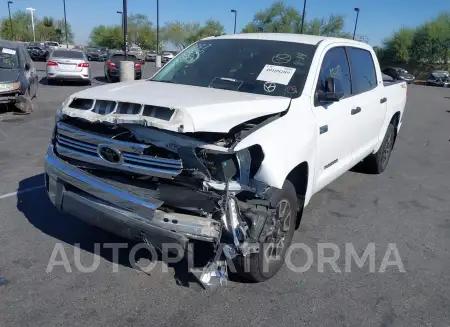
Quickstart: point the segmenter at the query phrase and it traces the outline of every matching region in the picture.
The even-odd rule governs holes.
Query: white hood
[[[139,115],[110,114],[101,115],[89,110],[80,110],[67,107],[62,108],[63,113],[70,116],[83,118],[90,121],[124,123],[138,123],[167,130],[187,132],[213,132],[226,133],[232,128],[239,124],[255,118],[284,111],[289,107],[290,102],[289,98],[255,94],[225,90],[142,80],[131,82],[112,84],[91,88],[76,93],[71,97],[103,100],[107,100],[136,103],[170,108],[176,110],[170,121]]]

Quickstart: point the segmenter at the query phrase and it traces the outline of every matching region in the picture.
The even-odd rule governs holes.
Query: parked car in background
[[[392,77],[393,79],[398,80],[402,80],[408,83],[409,84],[413,83],[415,79],[415,76],[411,74],[406,70],[402,68],[392,67],[387,67],[382,70],[382,73]]]
[[[115,82],[119,81],[120,77],[120,62],[125,60],[125,56],[124,56],[123,52],[110,52],[104,65],[104,73],[105,79],[109,82]],[[141,79],[142,73],[142,67],[141,63],[136,56],[127,53],[127,61],[134,61],[135,73],[135,79],[137,80]]]
[[[89,61],[102,61],[102,54],[99,48],[95,47],[88,47],[85,51],[85,53]]]
[[[174,54],[170,52],[164,52],[162,56],[162,60],[161,58],[162,63],[166,63],[170,61],[170,60],[174,58]]]
[[[83,51],[80,50],[58,49],[52,51],[47,62],[46,73],[48,84],[52,84],[58,81],[79,81],[87,84],[91,84],[91,74],[88,59]]]
[[[426,81],[426,85],[432,86],[449,87],[450,85],[450,75],[448,71],[435,71],[430,73],[427,80]]]
[[[100,54],[99,58],[101,61],[105,61],[108,54],[108,48],[104,47],[100,47],[99,50]]]
[[[55,131],[49,144],[45,164],[45,178],[49,197],[56,207],[73,216],[123,236],[153,243],[157,248],[166,243],[176,242],[180,245],[178,253],[185,253],[191,241],[201,242],[212,249],[210,260],[198,279],[205,285],[217,285],[226,282],[227,262],[231,261],[244,278],[258,282],[271,278],[282,266],[305,207],[313,196],[357,164],[363,163],[361,171],[378,175],[385,170],[402,124],[408,86],[403,80],[380,83],[381,71],[375,52],[368,44],[351,40],[299,34],[252,33],[223,36],[202,40],[191,46],[185,56],[173,59],[149,80],[122,83],[121,87],[106,85],[81,91],[69,96],[57,113]]]
[[[23,113],[29,113],[33,110],[31,99],[37,95],[38,87],[38,77],[35,66],[24,45],[20,43],[0,40],[0,104],[12,104]]]
[[[139,47],[133,46],[129,49],[128,53],[131,55],[135,56],[141,64],[142,65],[146,64],[145,63],[145,59],[144,54],[141,48]]]
[[[156,61],[156,57],[157,55],[156,51],[150,50],[146,52],[145,60],[148,61],[154,62]]]
[[[49,48],[53,49],[57,49],[61,47],[60,46],[58,42],[52,41],[48,41],[44,42],[44,45]]]
[[[33,61],[46,61],[51,51],[51,49],[44,46],[28,46],[27,49],[28,52]]]

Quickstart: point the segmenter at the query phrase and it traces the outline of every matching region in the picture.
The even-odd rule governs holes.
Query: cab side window
[[[348,55],[352,72],[352,80],[353,94],[358,94],[369,91],[377,86],[377,81],[375,68],[372,56],[369,51],[357,48],[348,47],[347,50]],[[393,73],[397,76],[399,74],[396,72]]]
[[[337,47],[331,49],[325,54],[320,71],[317,86],[317,91],[321,91],[326,92],[326,80],[330,77],[335,79],[336,92],[344,92],[344,99],[352,94],[350,72],[347,57],[345,49],[342,47]]]

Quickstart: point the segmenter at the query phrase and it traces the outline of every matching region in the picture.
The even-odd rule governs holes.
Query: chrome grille
[[[57,124],[56,145],[56,149],[59,155],[70,158],[89,163],[143,175],[167,178],[172,178],[180,174],[183,168],[181,159],[174,159],[158,157],[145,154],[151,147],[151,145],[120,141],[89,133],[60,122]],[[119,151],[122,157],[120,163],[114,163],[104,160],[99,154],[99,146],[106,146]]]

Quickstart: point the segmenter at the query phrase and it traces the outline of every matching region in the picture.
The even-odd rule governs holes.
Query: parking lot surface
[[[156,268],[147,274],[129,265],[127,250],[122,250],[116,273],[110,250],[101,247],[99,268],[87,274],[75,269],[75,250],[80,250],[81,262],[87,267],[94,261],[95,243],[127,242],[115,236],[58,212],[52,207],[43,187],[43,160],[54,123],[54,113],[63,100],[70,94],[88,86],[70,85],[46,85],[45,79],[41,79],[38,98],[33,100],[36,110],[30,116],[18,116],[7,113],[0,116],[0,286],[0,326],[353,326],[448,326],[450,319],[450,150],[450,89],[411,85],[409,89],[403,125],[387,169],[383,175],[367,175],[356,172],[348,172],[315,196],[304,213],[300,229],[295,233],[294,242],[306,244],[313,251],[313,262],[310,269],[302,273],[291,271],[285,267],[271,280],[257,285],[236,280],[214,291],[202,291],[181,266],[170,267],[166,273],[162,271],[165,265],[158,260]],[[376,243],[375,270],[371,272],[367,262],[361,269],[354,264],[350,272],[345,271],[345,243],[351,243],[361,256],[369,243]],[[327,265],[322,273],[318,266],[318,243],[335,243],[341,252],[337,263],[340,273]],[[68,274],[63,266],[56,267],[50,272],[45,272],[56,243],[62,243],[73,271]],[[406,272],[400,272],[395,265],[380,273],[380,267],[389,244],[394,242]],[[93,70],[93,87],[104,83],[102,63],[93,62],[91,66]],[[305,251],[296,250],[291,255],[292,263],[297,267],[305,265]],[[144,77],[150,77],[156,70],[149,62],[144,68]],[[38,63],[39,75],[45,76],[45,64]],[[145,265],[146,257],[139,259]]]

